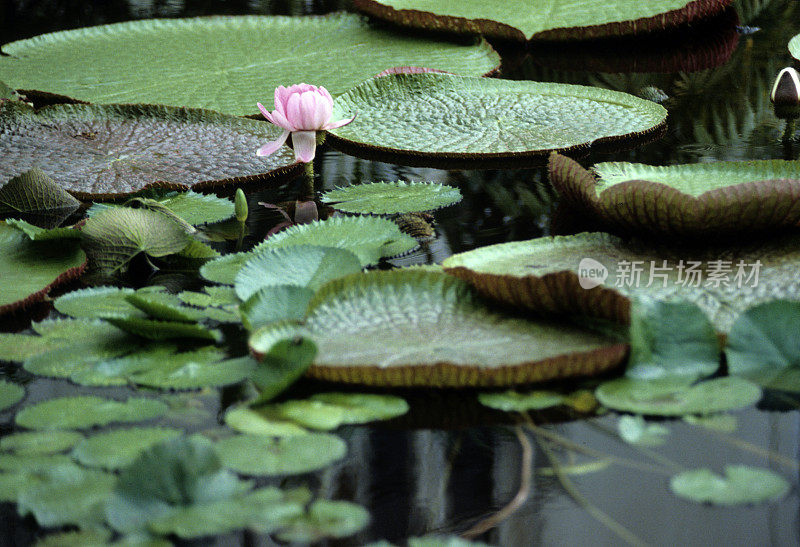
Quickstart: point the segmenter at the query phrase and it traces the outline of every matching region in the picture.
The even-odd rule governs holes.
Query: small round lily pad
[[[237,435],[220,440],[215,445],[219,457],[225,467],[246,475],[285,475],[305,473],[323,468],[342,458],[346,452],[346,444],[338,437],[324,433],[308,433],[310,434],[275,438],[258,435]]]
[[[540,82],[474,78],[438,73],[394,74],[368,80],[339,97],[334,106],[335,116],[357,116],[352,123],[329,132],[329,144],[355,156],[434,167],[500,167],[541,165],[551,151],[587,152],[590,146],[624,148],[628,145],[652,139],[664,130],[667,111],[658,104],[623,93],[595,87]]]
[[[73,457],[81,464],[88,467],[101,467],[107,469],[121,469],[127,467],[145,450],[165,440],[179,437],[183,433],[180,429],[152,427],[154,428],[137,428],[119,429],[103,432],[84,439],[76,445],[72,453]]]
[[[70,431],[40,431],[20,432],[5,436],[0,439],[0,449],[22,455],[55,454],[71,448],[77,443],[84,438],[81,433]]]
[[[526,3],[510,5],[502,0],[462,0],[444,3],[433,0],[354,0],[355,7],[367,14],[401,25],[420,29],[484,35],[509,40],[562,40],[575,39],[584,40],[659,31],[700,20],[718,13],[729,5],[725,0],[650,0],[646,2],[635,0],[583,0],[578,4],[570,0],[551,0],[546,3]]]
[[[573,160],[558,154],[551,156],[549,165],[550,179],[565,201],[580,207],[587,207],[601,220],[626,233],[638,234],[644,232],[662,236],[701,237],[705,240],[723,235],[782,230],[796,226],[800,221],[800,161],[767,160],[749,161],[729,161],[663,166],[655,166],[621,162],[595,164],[590,172]]]
[[[0,410],[4,410],[16,404],[24,398],[25,394],[25,389],[21,386],[17,384],[3,380],[0,380]]]
[[[463,387],[472,386],[500,386],[574,376],[594,374],[618,365],[627,353],[627,346],[614,339],[586,330],[562,324],[509,318],[486,307],[467,284],[440,272],[416,271],[373,272],[340,278],[324,286],[309,304],[305,326],[277,325],[257,330],[250,337],[251,351],[261,356],[278,340],[300,335],[309,337],[318,347],[317,356],[306,374],[325,380],[371,385]]]
[[[385,215],[432,211],[455,204],[462,199],[461,193],[457,188],[433,182],[410,182],[400,181],[386,182],[382,181],[337,188],[324,194],[321,199],[337,210],[349,213]]]
[[[670,488],[677,496],[698,503],[707,503],[726,506],[753,504],[779,500],[789,491],[789,484],[784,478],[770,470],[741,465],[725,465],[724,476],[717,474],[708,469],[696,469],[683,472],[672,477],[670,481]]]
[[[75,396],[50,399],[25,408],[16,415],[16,424],[31,429],[79,429],[116,422],[127,422],[144,421],[161,416],[168,411],[168,406],[159,400],[143,398],[130,398],[124,402],[93,396]]]

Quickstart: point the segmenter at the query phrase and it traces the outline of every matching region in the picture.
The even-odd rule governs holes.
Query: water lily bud
[[[787,67],[780,71],[773,86],[770,97],[775,109],[776,116],[780,118],[795,118],[800,116],[800,75],[797,70],[791,67]]]
[[[241,223],[245,222],[248,216],[248,206],[245,194],[240,187],[236,192],[234,201],[235,207],[235,216],[237,220]]]

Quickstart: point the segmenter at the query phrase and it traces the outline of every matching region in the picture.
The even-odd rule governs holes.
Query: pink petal
[[[332,97],[326,88],[322,86],[320,86],[318,90],[319,93],[325,97],[332,107],[333,101]]]
[[[320,126],[316,125],[317,101],[316,93],[312,92],[305,92],[300,95],[300,110],[302,122],[301,130],[315,130],[320,128]]]
[[[349,119],[345,119],[334,122],[327,123],[322,129],[328,130],[337,128],[348,124],[354,120],[356,116],[355,115]]]
[[[276,140],[266,144],[261,147],[257,150],[256,155],[260,157],[269,156],[280,148],[285,142],[290,133],[288,130],[284,130],[280,137]]]
[[[274,120],[270,112],[259,102],[258,101],[257,105],[262,114],[266,119],[272,123],[277,125]]]
[[[289,131],[293,131],[298,129],[288,121],[283,113],[276,110],[271,113],[271,120],[274,124],[284,129]]]
[[[285,105],[287,100],[291,93],[287,88],[281,85],[275,89],[274,98],[275,108],[283,113],[285,110]]]
[[[316,138],[316,131],[296,131],[292,133],[292,142],[296,159],[306,163],[310,162],[315,158]]]
[[[290,124],[298,130],[303,130],[303,122],[301,100],[301,94],[293,94],[288,99],[286,105],[285,115],[288,122]]]

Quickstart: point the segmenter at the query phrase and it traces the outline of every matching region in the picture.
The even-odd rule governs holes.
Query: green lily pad
[[[178,437],[183,433],[178,429],[154,427],[150,428],[138,428],[118,429],[99,433],[84,439],[76,445],[71,455],[81,464],[88,467],[100,467],[112,470],[116,470],[128,467],[142,452],[155,445],[166,440]]]
[[[0,216],[11,216],[28,220],[39,226],[50,228],[57,226],[80,206],[80,202],[58,185],[40,169],[36,167],[13,178],[0,187]]]
[[[17,384],[3,380],[0,380],[0,410],[4,410],[15,405],[25,397],[25,389],[21,386]]]
[[[488,407],[508,412],[526,412],[530,410],[537,410],[549,408],[561,405],[565,403],[565,396],[557,392],[545,391],[534,391],[526,393],[521,393],[513,390],[509,390],[501,393],[482,393],[478,394],[478,399],[481,404]]]
[[[23,220],[17,219],[7,219],[5,223],[23,232],[33,241],[48,241],[64,239],[79,239],[81,236],[81,232],[73,227],[53,228],[43,228],[29,223]]]
[[[800,61],[800,33],[792,38],[789,42],[788,47],[790,54],[798,61]]]
[[[800,300],[800,286],[795,281],[795,273],[800,263],[797,236],[790,236],[752,243],[709,245],[701,251],[630,240],[626,242],[604,233],[583,233],[573,236],[555,236],[488,246],[451,256],[442,263],[445,271],[472,283],[481,294],[510,306],[545,314],[579,315],[602,318],[624,323],[630,322],[631,298],[644,295],[660,301],[684,300],[697,304],[707,315],[718,332],[727,333],[739,312],[756,304],[778,298]]]
[[[444,274],[424,271],[390,271],[351,275],[331,282],[319,290],[309,305],[305,327],[279,325],[256,330],[250,337],[250,349],[257,355],[264,354],[275,341],[300,334],[309,337],[318,346],[318,355],[306,374],[320,379],[372,385],[497,386],[545,380],[565,376],[593,374],[618,365],[626,354],[627,347],[612,339],[567,325],[508,318],[485,307],[467,284]]]
[[[408,547],[488,547],[490,545],[482,542],[466,540],[458,536],[449,535],[432,534],[421,537],[414,537],[408,538]]]
[[[124,331],[150,340],[187,339],[208,340],[219,343],[222,339],[222,333],[215,329],[210,329],[199,324],[174,321],[164,321],[134,317],[118,318],[107,318],[108,322]]]
[[[731,433],[735,432],[738,426],[738,421],[735,415],[722,413],[701,416],[689,415],[683,417],[683,421],[693,425],[709,429],[726,433]]]
[[[327,537],[342,538],[355,534],[367,526],[370,518],[367,510],[361,506],[345,501],[317,500],[310,505],[306,514],[291,520],[287,527],[277,532],[277,537],[283,541],[290,542],[315,543]]]
[[[111,545],[110,540],[112,532],[105,528],[93,528],[91,529],[50,534],[39,539],[34,547],[83,547],[87,546],[96,547],[104,547]]]
[[[467,45],[394,34],[372,27],[357,15],[340,13],[322,17],[268,17],[262,16],[143,20],[54,33],[3,45],[0,63],[0,77],[14,88],[37,89],[98,103],[145,103],[208,108],[234,115],[257,114],[256,101],[271,100],[273,89],[280,85],[303,81],[325,86],[334,96],[388,67],[404,65],[425,66],[479,77],[498,68],[500,58],[485,41]],[[175,52],[165,57],[164,50]]]
[[[630,378],[645,380],[670,377],[696,379],[712,375],[720,366],[720,348],[716,333],[704,312],[696,304],[681,301],[671,302],[657,301],[646,297],[635,300],[632,308],[630,332],[631,353],[626,374]]]
[[[144,317],[147,316],[127,301],[127,296],[134,293],[133,289],[110,287],[91,287],[70,292],[55,299],[54,306],[60,313],[76,318],[98,318],[135,316]]]
[[[748,309],[738,317],[729,334],[725,351],[727,356],[729,374],[742,376],[767,388],[796,392],[800,392],[800,348],[798,348],[796,334],[800,328],[800,302],[774,301],[761,304]]]
[[[550,160],[550,179],[566,202],[588,208],[598,217],[621,231],[637,234],[644,232],[660,235],[696,238],[762,231],[780,231],[797,225],[800,220],[800,161],[766,160],[699,163],[684,165],[656,166],[620,162],[595,164],[591,173],[566,156],[553,155]]]
[[[551,151],[587,151],[589,147],[607,145],[622,146],[624,141],[639,141],[648,139],[664,129],[667,111],[655,103],[623,93],[600,88],[562,84],[463,77],[438,73],[395,74],[366,81],[338,98],[334,106],[334,116],[357,115],[352,123],[330,131],[327,142],[346,153],[412,165],[474,167],[508,167],[513,164],[524,166],[542,162]]]
[[[278,285],[264,287],[250,296],[239,308],[243,325],[246,329],[251,331],[277,321],[286,320],[300,320],[304,317],[308,304],[314,293],[309,288],[292,285]]]
[[[6,451],[10,451],[16,454],[24,456],[46,454],[54,454],[66,451],[71,448],[77,443],[84,438],[80,433],[72,431],[59,431],[40,431],[20,432],[5,436],[0,439],[0,449]]]
[[[784,478],[770,470],[741,465],[726,465],[724,470],[725,474],[721,476],[708,469],[695,469],[673,476],[670,481],[670,488],[675,495],[698,503],[707,503],[726,506],[762,503],[781,499],[789,491],[789,484]]]
[[[334,217],[326,220],[312,222],[293,226],[275,234],[254,248],[253,253],[258,253],[264,250],[282,248],[290,246],[309,245],[338,248],[348,250],[357,256],[363,266],[374,265],[382,258],[390,258],[411,251],[418,246],[415,239],[401,232],[396,224],[383,218],[365,217]]]
[[[225,418],[225,423],[232,429],[240,433],[251,435],[261,435],[271,437],[280,437],[300,435],[305,435],[309,433],[308,431],[299,425],[286,419],[281,419],[271,416],[266,416],[264,413],[257,410],[245,407],[236,407],[226,411]]]
[[[200,309],[203,315],[208,319],[224,323],[239,323],[241,319],[238,309],[240,302],[234,291],[233,287],[215,287],[214,286],[204,288],[203,292],[187,291],[183,291],[177,295],[180,300],[186,304]]]
[[[189,244],[190,239],[183,227],[168,217],[158,212],[145,209],[119,208],[106,211],[88,219],[82,229],[83,246],[89,257],[91,267],[96,271],[107,276],[111,276],[126,272],[130,261],[137,255],[142,252],[152,257],[162,257],[180,252]]]
[[[321,200],[340,211],[359,214],[372,214],[381,215],[431,211],[452,205],[462,200],[461,192],[457,188],[433,182],[406,182],[402,181],[388,182],[383,181],[349,186],[335,189],[322,195]]]
[[[168,366],[156,367],[132,375],[132,382],[145,386],[166,389],[197,389],[206,387],[223,386],[239,382],[251,375],[257,364],[255,360],[248,356],[219,361],[185,358],[174,359]]]
[[[37,166],[60,186],[78,198],[105,199],[133,193],[157,182],[175,187],[181,185],[199,190],[244,183],[259,184],[297,169],[293,153],[287,148],[266,157],[256,157],[255,150],[279,135],[280,129],[270,124],[209,111],[145,105],[108,105],[59,104],[35,110],[6,102],[0,105],[0,147],[5,161],[0,166],[0,181]],[[6,64],[7,57],[1,57],[0,65]]]
[[[131,398],[124,402],[92,396],[77,396],[50,399],[22,409],[16,416],[16,424],[31,429],[81,429],[116,422],[132,422],[149,420],[165,414],[168,409],[166,404],[155,399]]]
[[[135,205],[141,208],[148,208],[160,211],[167,210],[192,226],[223,221],[234,216],[234,205],[231,200],[208,194],[203,194],[191,191],[179,192],[172,191],[153,197],[133,197],[121,206],[128,206]],[[121,205],[106,203],[95,203],[86,211],[89,217],[111,208],[116,208]]]
[[[358,256],[345,248],[327,247],[312,245],[293,245],[288,247],[268,248],[254,254],[242,265],[235,277],[235,292],[241,300],[245,301],[261,289],[272,286],[283,285],[295,285],[299,287],[306,287],[312,291],[316,290],[325,283],[333,279],[361,271],[362,266]],[[387,228],[387,234],[392,228]]]
[[[313,361],[317,353],[317,347],[311,340],[300,337],[294,337],[275,341],[260,358],[256,369],[250,376],[253,383],[259,391],[259,395],[254,404],[262,403],[270,400],[285,390],[303,375]]]
[[[669,378],[660,380],[638,380],[622,378],[602,383],[595,391],[595,395],[602,405],[615,410],[646,415],[671,416],[680,416],[688,414],[710,414],[748,407],[759,401],[761,397],[761,389],[751,382],[737,377],[725,377],[705,381],[694,385],[684,380],[677,380]]]
[[[41,527],[54,527],[72,524],[84,527],[100,524],[102,520],[102,505],[113,490],[117,478],[111,474],[96,470],[89,470],[71,464],[52,467],[42,473],[43,481],[36,481],[19,492],[17,506],[20,515],[32,514]]]
[[[120,474],[118,485],[105,506],[106,519],[113,528],[124,533],[155,531],[160,534],[176,533],[182,537],[192,537],[224,532],[241,527],[239,520],[233,521],[237,511],[225,506],[224,502],[236,499],[246,494],[251,486],[250,482],[240,480],[232,473],[223,469],[211,443],[202,437],[194,436],[189,438],[183,437],[162,442],[147,449],[139,455],[135,461]],[[215,509],[231,518],[232,523],[225,525],[206,509]],[[181,517],[186,511],[201,519],[192,527],[186,527],[186,520]],[[283,501],[282,492],[270,492],[270,501]],[[253,499],[248,501],[255,506],[255,501],[267,501]],[[242,514],[243,506],[234,507]],[[257,498],[259,491],[250,494]]]
[[[666,426],[656,423],[649,423],[641,416],[636,416],[622,415],[618,421],[617,428],[620,438],[630,444],[645,446],[660,446],[665,443],[670,431]]]
[[[305,400],[292,400],[258,409],[268,418],[276,418],[290,421],[316,430],[333,430],[345,424],[359,424],[391,419],[405,414],[410,408],[404,399],[395,396],[371,394],[341,393],[318,393]]]
[[[246,475],[287,475],[304,473],[323,468],[342,458],[346,453],[346,444],[338,437],[324,433],[310,433],[306,435],[273,438],[253,435],[237,435],[217,441],[215,446],[223,465],[233,470]]]
[[[721,12],[729,3],[719,0],[703,0],[699,2],[686,0],[652,0],[644,3],[633,0],[616,0],[609,2],[593,0],[576,3],[570,0],[554,0],[545,4],[522,4],[511,6],[501,1],[467,0],[443,4],[434,0],[354,0],[354,6],[364,13],[402,25],[420,29],[485,35],[498,38],[522,41],[529,39],[546,40],[588,39],[654,32],[693,22]]]
[[[253,254],[249,252],[241,252],[224,255],[204,264],[199,270],[200,275],[208,281],[229,285],[233,285],[239,272],[244,264],[252,258]]]
[[[64,465],[71,465],[73,462],[69,456],[61,454],[39,454],[33,455],[11,454],[0,454],[0,470],[14,472],[36,472]]]
[[[202,317],[198,310],[183,305],[180,299],[175,295],[165,292],[158,292],[154,291],[142,292],[138,292],[126,296],[126,300],[136,308],[144,312],[152,319],[167,321],[191,323],[196,321]]]
[[[0,222],[0,280],[0,315],[24,308],[42,300],[52,288],[76,278],[81,274],[86,266],[86,255],[79,246],[77,241],[33,242],[23,233],[4,222]]]

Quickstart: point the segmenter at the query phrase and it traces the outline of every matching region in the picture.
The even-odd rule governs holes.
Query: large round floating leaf
[[[22,232],[10,226],[4,222],[0,222],[0,307],[0,315],[26,307],[42,300],[53,287],[76,278],[82,273],[86,265],[86,256],[79,246],[77,240],[33,242]]]
[[[725,0],[652,0],[645,2],[634,0],[614,0],[610,2],[599,0],[552,0],[546,3],[515,2],[510,4],[501,0],[465,0],[444,3],[433,0],[355,0],[355,6],[367,14],[405,26],[421,29],[485,35],[499,38],[523,41],[529,39],[553,40],[584,39],[645,33],[671,28],[719,13],[730,3]]]
[[[321,379],[373,385],[492,386],[498,386],[597,373],[618,365],[625,356],[628,347],[607,337],[567,325],[508,318],[485,307],[466,283],[440,273],[420,271],[393,271],[353,275],[333,281],[320,289],[311,302],[304,327],[267,327],[254,332],[250,339],[251,350],[262,355],[277,340],[301,334],[312,339],[318,347],[317,357],[307,374]]]
[[[631,298],[644,294],[658,300],[687,300],[696,304],[707,314],[718,332],[727,332],[740,312],[755,304],[780,298],[800,301],[800,287],[795,274],[800,264],[800,254],[797,237],[774,238],[766,242],[706,246],[703,250],[689,250],[676,246],[656,246],[635,240],[625,241],[603,233],[583,233],[573,236],[555,236],[488,246],[449,257],[442,264],[446,272],[469,281],[484,295],[512,306],[537,312],[598,317],[626,323],[630,320]]]
[[[295,245],[287,247],[269,248],[252,255],[236,274],[235,285],[237,296],[244,301],[265,287],[272,287],[280,285],[293,285],[315,290],[330,280],[360,271],[361,263],[358,256],[349,250],[335,247],[324,247],[312,245]]]
[[[108,469],[121,469],[130,465],[142,452],[155,445],[166,440],[175,438],[181,435],[182,431],[177,429],[152,427],[154,428],[139,428],[119,429],[99,433],[83,440],[77,444],[72,452],[73,457],[81,464],[88,467],[100,467]]]
[[[42,90],[97,103],[145,103],[208,108],[235,115],[256,114],[256,101],[271,101],[273,88],[303,81],[325,86],[334,96],[389,67],[404,65],[425,66],[479,77],[499,67],[499,57],[485,41],[467,45],[394,34],[373,28],[357,15],[341,13],[323,17],[208,17],[192,19],[165,19],[137,21],[48,34],[4,45],[0,62],[0,76],[11,87]]]
[[[274,438],[250,435],[237,435],[220,440],[214,445],[224,466],[246,475],[284,475],[305,473],[323,468],[342,458],[346,452],[346,444],[338,437],[324,433],[311,433],[302,435]]]
[[[587,207],[602,220],[625,232],[636,234],[644,232],[665,236],[701,237],[705,239],[714,236],[772,230],[777,231],[796,226],[800,220],[800,161],[767,160],[718,162],[663,166],[619,162],[594,164],[591,172],[584,169],[576,162],[564,156],[555,155],[550,158],[550,180],[566,201],[581,207]]]
[[[25,389],[21,386],[17,384],[3,380],[0,380],[0,410],[4,410],[16,404],[21,400],[22,400],[25,394]]]
[[[683,472],[672,477],[670,481],[670,488],[676,496],[699,503],[707,503],[726,506],[761,503],[780,500],[789,490],[790,485],[784,478],[770,470],[741,465],[725,465],[724,476],[715,473],[708,469],[695,469]]]
[[[356,115],[354,122],[329,132],[329,144],[353,155],[398,161],[408,164],[443,166],[507,167],[512,163],[524,166],[539,163],[552,151],[586,151],[590,146],[605,145],[623,146],[625,141],[632,142],[651,138],[665,127],[667,111],[658,104],[623,93],[600,88],[563,84],[464,77],[437,73],[397,74],[368,80],[339,97],[334,106],[335,116]]]
[[[605,406],[615,410],[647,415],[672,416],[680,416],[688,414],[712,414],[751,406],[761,398],[761,389],[756,385],[746,380],[735,377],[725,377],[709,380],[693,385],[684,380],[667,379],[661,380],[639,380],[624,378],[609,381],[600,385],[595,392],[597,399]]]
[[[349,213],[366,214],[396,214],[431,211],[452,205],[463,199],[461,193],[457,188],[433,182],[406,182],[402,181],[388,182],[383,181],[338,188],[326,193],[322,197],[322,201],[331,205],[337,210]]]
[[[144,421],[158,417],[168,412],[168,405],[155,399],[131,398],[125,401],[119,401],[93,396],[76,396],[51,399],[25,408],[16,415],[16,424],[31,429],[54,429],[87,428],[98,425],[105,425],[112,422],[127,422]]]
[[[261,145],[277,137],[280,131],[275,125],[203,110],[147,105],[102,105],[62,104],[45,107],[35,111],[31,108],[3,103],[0,107],[0,147],[4,160],[0,166],[0,180],[7,179],[37,166],[60,186],[79,198],[102,199],[136,192],[153,183],[191,186],[196,190],[207,190],[219,186],[248,183],[255,184],[280,176],[288,176],[295,162],[293,153],[288,148],[266,157],[257,157],[255,152]]]

